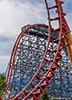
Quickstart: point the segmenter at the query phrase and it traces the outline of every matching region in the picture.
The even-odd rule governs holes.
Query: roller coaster
[[[66,21],[65,16],[66,15],[63,11],[63,10],[62,6],[64,2],[61,0],[53,0],[55,4],[51,5],[49,4],[51,0],[45,0],[45,2],[48,18],[48,25],[44,24],[39,24],[27,25],[23,27],[22,26],[21,32],[18,37],[14,45],[11,55],[10,61],[8,65],[7,75],[6,79],[7,85],[5,92],[5,100],[40,100],[40,96],[43,91],[47,88],[49,92],[48,94],[51,98],[51,96],[55,96],[56,98],[65,98],[60,100],[72,100],[72,66],[71,68],[72,60],[72,37],[70,29]],[[56,13],[52,18],[52,15],[51,11],[53,11]],[[53,22],[57,23],[56,26],[56,28],[54,27]],[[58,100],[60,99],[56,99]]]

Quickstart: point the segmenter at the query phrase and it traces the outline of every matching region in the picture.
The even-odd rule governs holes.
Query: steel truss
[[[65,15],[65,14],[62,9],[62,5],[64,2],[60,0],[55,0],[55,5],[50,7],[48,5],[47,0],[45,0],[46,7],[48,16],[48,26],[44,24],[40,24],[28,25],[22,28],[22,31],[18,37],[13,48],[12,52],[11,57],[8,68],[7,79],[8,89],[7,87],[8,93],[8,97],[13,100],[38,100],[40,99],[40,95],[44,90],[47,86],[49,92],[49,96],[55,95],[53,96],[58,97],[62,97],[69,98],[69,96],[71,100],[72,96],[72,81],[71,77],[72,75],[70,61],[68,56],[70,53],[68,50],[67,46],[71,44],[66,44],[67,39],[67,34],[70,33],[70,30],[64,17]],[[55,9],[57,14],[58,15],[54,17],[56,18],[51,18],[51,14],[50,11],[52,10]],[[53,27],[52,22],[56,21],[58,22],[58,26],[55,28]]]

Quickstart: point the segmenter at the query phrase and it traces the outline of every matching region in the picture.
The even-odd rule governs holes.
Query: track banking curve
[[[37,26],[48,27],[48,37],[47,42],[46,49],[44,53],[43,57],[39,66],[37,70],[32,78],[26,86],[15,96],[9,99],[16,100],[39,100],[40,96],[41,93],[43,92],[47,85],[49,85],[51,78],[54,76],[56,68],[59,67],[58,61],[62,58],[62,54],[60,53],[63,48],[66,48],[66,46],[67,45],[63,44],[63,40],[66,41],[67,37],[67,33],[70,33],[70,30],[68,26],[64,16],[67,15],[63,12],[62,5],[64,2],[61,0],[55,0],[55,5],[54,5],[50,7],[49,6],[48,4],[50,3],[48,1],[50,0],[45,0],[46,7],[48,16],[48,25],[42,24],[38,24],[30,25],[24,28],[26,29],[22,30],[22,31],[18,37],[13,48],[10,60],[8,67],[7,77],[6,79],[8,86],[10,83],[10,81],[12,76],[12,72],[14,68],[14,63],[17,47],[18,49],[18,45],[21,39],[26,32],[33,27]],[[58,37],[55,39],[51,39],[51,33],[53,32],[58,32]],[[56,43],[57,45],[57,47],[55,49],[51,50],[50,51],[49,45],[52,43]],[[51,14],[50,11],[52,10],[55,9],[57,14],[57,16],[53,18],[51,18]],[[47,57],[48,52],[49,53],[53,53],[52,54],[54,53],[54,57],[53,58],[49,60]],[[35,86],[34,87],[33,82],[36,77],[39,81],[39,83]],[[58,25],[56,29],[53,27],[52,22],[53,22],[56,21],[58,22]],[[43,67],[44,62],[49,63],[47,62],[51,62],[51,64],[46,68]],[[30,85],[32,88],[32,90],[28,93],[27,94],[26,90]],[[45,73],[42,78],[41,76],[40,78],[39,74],[40,71],[46,72]]]

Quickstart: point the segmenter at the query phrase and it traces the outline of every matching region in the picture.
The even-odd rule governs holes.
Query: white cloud
[[[0,3],[0,34],[12,35],[16,35],[19,34],[20,30],[20,28],[24,25],[32,23],[45,23],[47,22],[47,18],[46,13],[44,2],[42,3],[33,4],[32,1],[33,0],[27,0],[27,1],[25,0],[24,3],[20,2],[17,2],[21,0],[2,0]],[[71,2],[69,1],[65,0],[67,1],[65,2]],[[68,19],[69,23],[70,22],[69,20],[71,19]],[[50,4],[52,4],[51,2]],[[38,3],[38,0],[37,1]],[[69,15],[68,16],[69,18]]]
[[[24,25],[30,23],[35,23],[42,22],[42,19],[44,23],[44,19],[42,14],[43,12],[42,13],[43,9],[43,5],[40,5],[36,6],[31,3],[27,2],[28,3],[23,3],[17,2],[13,0],[14,1],[10,0],[4,0],[0,2],[0,34],[5,34],[3,33],[8,34],[19,34],[20,28]]]
[[[6,72],[7,67],[9,60],[9,56],[0,56],[0,71],[1,73]]]

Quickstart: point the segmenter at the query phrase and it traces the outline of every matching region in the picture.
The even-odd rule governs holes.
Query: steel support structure
[[[7,81],[8,86],[7,88],[8,92],[12,91],[12,95],[11,92],[8,97],[12,100],[39,100],[37,99],[41,96],[40,95],[48,85],[48,89],[52,87],[52,88],[55,92],[52,91],[51,93],[57,97],[62,96],[63,92],[63,85],[65,85],[67,84],[67,86],[64,91],[64,94],[67,89],[67,95],[72,98],[71,89],[72,88],[70,84],[71,80],[70,76],[71,76],[70,62],[71,61],[72,64],[72,42],[71,38],[69,40],[69,37],[71,37],[70,33],[70,30],[68,26],[64,16],[67,15],[63,12],[62,5],[64,2],[61,0],[55,0],[55,5],[51,6],[49,6],[49,1],[45,0],[46,7],[48,16],[48,25],[43,24],[39,24],[29,25],[22,28],[22,31],[18,37],[13,48],[10,61],[8,66]],[[50,12],[51,10],[55,10],[57,15],[53,18],[51,18],[51,14]],[[58,24],[57,28],[53,27],[53,22],[57,22]],[[56,88],[55,84],[59,85],[58,82],[60,82],[60,88]],[[56,91],[58,89],[59,89],[61,90],[58,95]],[[69,62],[69,58],[70,57],[70,60],[70,61]],[[65,82],[66,82],[68,83],[64,83]],[[51,84],[52,82],[52,86]],[[58,81],[59,80],[61,81]],[[59,95],[60,94],[62,95]]]

